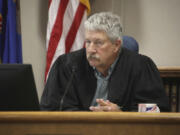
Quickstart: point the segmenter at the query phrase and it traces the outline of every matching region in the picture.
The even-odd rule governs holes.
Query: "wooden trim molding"
[[[159,73],[160,71],[160,76],[163,78],[170,77],[174,77],[175,78],[180,77],[180,67],[158,67]]]
[[[84,122],[89,123],[94,122],[92,123],[107,122],[118,122],[122,123],[126,122],[137,123],[173,123],[180,124],[180,113],[164,113],[166,112],[160,113],[149,113],[129,112],[57,112],[48,112],[44,111],[40,112],[36,111],[38,112],[0,112],[0,123],[4,123],[8,122],[12,123],[23,122],[27,123],[32,122],[44,123],[59,122]]]

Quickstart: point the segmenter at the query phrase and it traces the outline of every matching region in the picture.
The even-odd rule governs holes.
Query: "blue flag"
[[[1,63],[22,63],[22,44],[20,32],[18,28],[18,22],[17,15],[18,15],[17,8],[18,10],[17,4],[18,6],[17,0],[0,0],[0,55]]]

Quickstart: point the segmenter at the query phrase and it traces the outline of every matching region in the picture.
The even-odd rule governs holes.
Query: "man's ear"
[[[115,52],[119,51],[122,45],[122,42],[119,38],[117,41],[116,39],[114,46],[115,44]]]

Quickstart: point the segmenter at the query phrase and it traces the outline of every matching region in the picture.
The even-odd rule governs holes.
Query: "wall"
[[[180,20],[180,0],[124,0],[124,28],[125,34],[131,35],[137,39],[139,41],[140,45],[140,53],[145,54],[151,57],[155,62],[158,66],[180,66],[180,60],[177,59],[180,57],[180,52],[179,54],[180,48],[180,26],[179,28]]]
[[[180,26],[179,28],[180,20],[180,0],[91,0],[92,13],[96,12],[105,11],[111,11],[120,15],[124,28],[124,35],[130,35],[136,38],[140,45],[140,53],[147,55],[153,59],[158,66],[180,66],[180,60],[177,59],[180,57],[179,49],[180,50],[179,41],[180,43]],[[40,97],[42,93],[44,86],[44,76],[45,64],[46,50],[45,45],[46,29],[48,4],[48,0],[21,0],[21,18],[23,49],[23,53],[24,63],[31,63],[33,66],[35,78],[39,96]]]
[[[41,96],[44,86],[44,72],[45,68],[46,50],[46,46],[45,42],[46,36],[47,14],[48,8],[48,0],[22,0],[20,1],[21,13],[21,30],[22,34],[23,54],[23,59],[24,63],[28,63],[32,64],[36,83],[37,88],[39,97]]]

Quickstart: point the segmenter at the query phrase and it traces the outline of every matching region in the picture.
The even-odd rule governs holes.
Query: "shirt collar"
[[[101,78],[102,79],[108,80],[111,75],[113,70],[114,70],[116,64],[119,58],[119,56],[120,52],[117,57],[113,63],[108,70],[108,74],[105,78],[102,74],[103,73],[101,73],[94,67],[93,67],[96,78],[99,79]]]

